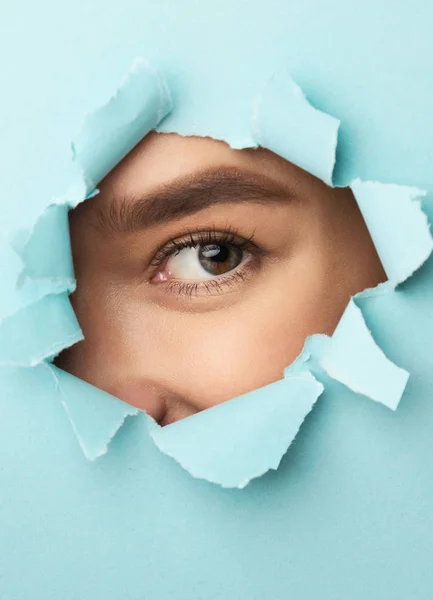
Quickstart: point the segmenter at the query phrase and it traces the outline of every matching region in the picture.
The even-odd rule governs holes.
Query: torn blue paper
[[[306,369],[310,370],[319,380],[322,370],[331,378],[341,383],[353,391],[379,403],[392,410],[396,410],[404,392],[409,376],[408,372],[394,364],[384,353],[376,343],[366,324],[361,310],[357,304],[358,295],[351,299],[332,336],[317,334],[308,337],[300,354],[290,366],[286,368],[285,373],[287,377]]]
[[[395,410],[403,394],[409,375],[407,371],[393,364],[378,347],[367,327],[361,310],[355,303],[358,296],[370,296],[391,292],[425,262],[432,251],[433,243],[427,219],[421,208],[419,199],[425,194],[417,188],[361,181],[357,178],[351,186],[389,280],[375,289],[361,292],[349,304],[332,338],[314,336],[306,341],[303,352],[294,363],[285,370],[287,374],[301,367],[307,369],[310,357],[332,377],[352,390]],[[273,151],[331,185],[336,152],[339,121],[331,116],[312,107],[297,84],[291,79],[287,72],[279,71],[272,76],[255,102],[252,123],[255,138],[259,144]]]
[[[50,206],[42,215],[31,232],[26,232],[16,237],[13,243],[15,250],[20,256],[24,265],[17,284],[19,288],[26,288],[30,297],[41,297],[45,294],[67,291],[71,294],[75,289],[75,283],[69,235],[68,218],[68,206]],[[43,238],[44,246],[40,243]]]
[[[160,119],[164,118],[172,108],[169,91],[162,77],[143,60],[136,60],[123,85],[108,103],[88,118],[74,146],[76,162],[81,165],[87,183],[86,194],[95,193],[94,186]],[[257,142],[314,174],[330,184],[334,167],[339,121],[311,106],[300,89],[285,71],[278,71],[272,76],[255,102],[251,126]],[[333,336],[313,336],[307,340],[301,356],[285,370],[288,380],[296,373],[307,371],[315,366],[324,369],[327,374],[356,392],[362,394],[395,410],[404,391],[409,374],[391,362],[377,346],[354,299],[348,306]],[[399,282],[412,273],[431,254],[432,242],[425,216],[416,200],[423,194],[415,188],[387,185],[356,180],[352,187],[382,259],[386,263],[388,276],[396,276]],[[402,267],[399,251],[406,226],[417,239],[417,245]],[[170,455],[180,457],[179,463],[184,464],[182,443],[175,444],[170,437]],[[198,417],[173,428],[182,432],[194,427]],[[56,346],[46,342],[44,352],[37,354],[38,358],[55,355],[48,351]],[[107,403],[105,410],[109,415],[112,405],[114,409],[113,419],[117,422],[117,404]],[[375,295],[390,287],[383,285],[362,294]],[[399,207],[392,215],[392,226],[384,217],[395,206]],[[113,437],[110,429],[105,436],[105,449]],[[77,405],[76,412],[82,410],[81,420],[85,421],[85,406]],[[200,417],[206,423],[215,417],[206,413]],[[193,466],[192,471],[201,473],[208,480],[203,465],[198,470]],[[79,334],[70,332],[70,341],[80,339]],[[230,401],[220,414],[233,410]],[[219,481],[223,486],[224,477],[220,472]],[[153,435],[167,437],[156,430]],[[139,136],[134,128],[139,123]],[[238,411],[243,404],[235,403]],[[219,480],[215,474],[210,480]],[[211,454],[212,443],[207,449]],[[144,98],[142,106],[138,98]],[[400,270],[397,276],[395,264]],[[245,475],[241,483],[249,478]]]
[[[255,140],[259,145],[272,151],[331,185],[334,166],[339,124],[339,120],[311,106],[301,89],[285,71],[277,71],[271,76],[254,102],[252,120],[252,128]]]
[[[70,167],[71,180],[65,194],[54,198],[31,228],[17,231],[13,234],[4,231],[0,236],[0,248],[2,259],[0,266],[3,288],[0,303],[0,365],[34,366],[57,355],[60,351],[82,339],[82,334],[67,295],[74,291],[75,285],[68,227],[68,209],[96,193],[95,186],[136,144],[168,114],[172,107],[170,93],[161,75],[143,60],[136,60],[117,92],[106,105],[87,118],[73,145]]]
[[[190,599],[237,600],[245,598],[349,600],[432,600],[432,512],[433,472],[431,461],[433,418],[432,311],[433,259],[395,294],[388,285],[360,302],[372,337],[392,351],[392,360],[412,373],[402,405],[395,413],[359,399],[328,377],[324,398],[318,403],[277,472],[254,481],[240,493],[196,480],[157,450],[136,418],[127,418],[103,459],[95,463],[82,458],[47,368],[1,368],[0,472],[2,539],[1,595],[10,600],[57,600],[69,595],[80,600],[155,600]],[[62,169],[70,143],[84,116],[108,96],[135,55],[147,55],[168,79],[176,108],[161,124],[161,129],[225,139],[235,147],[253,146],[250,113],[252,100],[274,68],[285,65],[312,105],[341,120],[334,184],[344,187],[356,179],[391,182],[433,190],[431,141],[433,137],[432,4],[367,0],[357,3],[306,0],[183,2],[170,0],[123,3],[77,0],[73,4],[1,3],[2,91],[0,112],[2,188],[0,230],[0,317],[19,317],[14,301],[19,274],[26,267],[10,245],[15,230],[31,228],[48,203],[75,205],[88,195],[80,171],[65,178]],[[426,197],[422,206],[432,220],[432,201]],[[402,253],[418,245],[400,239]],[[301,359],[312,369],[314,351]],[[38,352],[46,344],[34,339]],[[93,446],[95,455],[104,443]]]
[[[419,267],[423,265],[433,250],[433,242],[427,217],[421,206],[421,199],[426,195],[425,191],[413,187],[381,183],[356,179],[351,183],[351,187],[361,211],[391,286],[394,288],[413,274]]]
[[[383,404],[392,410],[396,409],[403,395],[410,373],[391,362],[377,345],[365,322],[361,309],[357,303],[358,299],[392,293],[398,285],[414,274],[427,260],[433,250],[433,241],[428,220],[421,207],[420,200],[426,193],[418,188],[369,181],[365,182],[358,179],[352,182],[351,187],[364,218],[388,278],[386,283],[380,284],[377,288],[363,291],[356,295],[349,304],[319,361],[328,375],[344,384],[352,390]]]
[[[87,459],[93,461],[106,453],[110,442],[129,416],[137,416],[140,411],[116,398],[52,365],[47,365],[47,369],[50,369],[55,381],[59,396],[83,452]]]
[[[2,264],[2,273],[3,293],[0,300],[0,321],[49,294],[70,293],[75,290],[75,283],[70,245],[67,214],[68,210],[66,206],[51,206],[43,213],[35,225],[32,231],[22,230],[10,239],[4,238],[3,247],[5,260]]]
[[[224,403],[220,404],[163,428],[159,427],[152,429],[150,435],[161,452],[173,458],[194,477],[204,479],[228,488],[232,487],[243,488],[253,479],[262,475],[271,469],[277,469],[283,456],[294,439],[300,427],[322,392],[324,387],[307,370]]]
[[[0,326],[0,365],[17,366],[34,366],[45,360],[49,360],[58,355],[61,350],[74,344],[84,338],[66,292],[61,294],[49,294],[11,316],[4,319]]]
[[[162,428],[143,412],[96,388],[52,365],[47,365],[54,377],[59,396],[83,453],[88,460],[94,460],[104,455],[115,435],[127,418],[141,415],[146,418],[150,435],[160,451],[174,459],[193,476],[227,487],[243,488],[252,480],[272,469],[277,469],[282,458],[293,441],[306,416],[310,412],[323,390],[323,386],[309,371],[299,369],[294,373],[287,374],[286,378]]]
[[[285,376],[287,378],[306,370],[310,371],[318,364],[330,341],[330,337],[324,334],[315,334],[306,338],[302,351],[298,356],[285,370]]]
[[[88,191],[91,192],[96,186],[129,152],[147,133],[156,127],[159,123],[172,109],[171,95],[163,77],[144,60],[136,59],[116,94],[109,100],[107,104],[88,116],[79,135],[75,138],[73,144],[74,158],[82,167]]]
[[[320,360],[320,364],[329,376],[342,383],[354,391],[383,404],[392,410],[396,409],[404,391],[409,375],[407,371],[397,366],[385,356],[373,339],[366,325],[360,308],[351,300],[342,317]]]

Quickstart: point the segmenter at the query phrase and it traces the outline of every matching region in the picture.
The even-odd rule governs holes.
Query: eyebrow
[[[294,191],[270,177],[230,167],[220,167],[190,175],[162,184],[148,194],[132,197],[110,197],[108,205],[98,206],[98,229],[104,233],[131,233],[175,220],[201,211],[216,205],[234,203],[253,203],[264,204],[285,202],[295,197]]]

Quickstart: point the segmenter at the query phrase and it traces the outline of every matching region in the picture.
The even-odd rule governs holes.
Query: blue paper
[[[152,429],[151,437],[162,452],[173,458],[194,477],[202,478],[225,487],[244,488],[252,479],[262,475],[271,469],[277,469],[283,456],[294,439],[301,425],[322,392],[324,388],[307,370],[298,374],[266,386],[167,426]]]
[[[49,294],[7,318],[1,323],[0,332],[0,365],[35,366],[46,360],[50,360],[59,354],[61,350],[83,339],[82,333],[66,292],[61,294]]]
[[[64,7],[48,0],[41,3],[7,4],[1,7],[0,179],[2,184],[0,207],[0,354],[3,365],[0,369],[0,502],[2,571],[0,595],[8,600],[73,598],[81,600],[196,599],[273,599],[430,600],[433,578],[431,571],[433,470],[430,458],[432,442],[432,259],[429,255],[428,226],[420,209],[433,219],[431,154],[433,73],[431,69],[433,8],[427,2],[409,3],[366,0],[361,3],[304,1],[176,3],[170,0],[119,3],[81,0]],[[36,239],[37,225],[49,206],[74,206],[95,190],[96,183],[137,140],[134,136],[105,156],[113,137],[105,128],[117,117],[114,110],[102,124],[101,147],[90,150],[95,135],[77,137],[86,116],[107,105],[135,58],[143,56],[153,65],[143,78],[157,85],[148,92],[169,111],[168,95],[157,92],[161,76],[169,89],[173,110],[157,125],[161,112],[145,109],[140,136],[150,129],[211,136],[237,147],[257,146],[253,107],[273,73],[288,73],[315,110],[341,122],[332,183],[356,187],[355,180],[403,187],[371,212],[370,198],[357,198],[390,279],[391,284],[353,299],[334,337],[306,343],[306,352],[285,374],[310,369],[326,388],[277,468],[240,489],[229,490],[196,478],[158,450],[150,436],[159,432],[143,414],[124,417],[132,408],[80,382],[57,382],[44,360],[81,336],[66,295],[72,288],[69,260],[50,263],[44,244]],[[290,158],[299,147],[282,144],[283,128],[266,112],[263,142]],[[348,362],[334,380],[320,371],[320,361],[330,352]],[[311,148],[311,156],[329,156],[327,144]],[[387,410],[364,394],[393,408],[405,388],[398,410]],[[331,160],[318,175],[329,181]],[[133,95],[124,106],[138,107],[140,98]],[[71,140],[75,140],[76,162],[72,161]],[[380,372],[369,382],[371,368]],[[65,248],[65,235],[55,245]]]
[[[335,159],[339,121],[335,118],[312,107],[308,102],[301,89],[293,80],[287,72],[281,71],[273,74],[256,99],[253,108],[253,127],[254,135],[258,145],[269,149],[331,185]]]
[[[109,443],[128,417],[137,416],[140,411],[133,407],[104,392],[52,365],[46,367],[50,369],[55,380],[58,393],[84,454],[88,460],[95,460],[107,452]]]
[[[117,93],[111,97],[107,104],[87,117],[82,129],[73,142],[74,158],[81,166],[88,191],[91,192],[96,186],[128,152],[172,110],[172,101],[168,87],[162,76],[144,60],[137,59],[121,84]]]
[[[400,368],[390,361],[375,343],[366,325],[360,309],[352,299],[349,304],[334,333],[320,359],[320,365],[324,368],[328,375],[346,385],[353,390],[385,405],[395,411],[405,389],[410,374],[404,369]]]
[[[392,185],[375,182],[363,182],[358,179],[351,183],[351,187],[364,218],[389,281],[393,288],[403,282],[425,263],[433,250],[433,242],[426,214],[422,211],[421,199],[426,195],[425,191],[413,187]]]

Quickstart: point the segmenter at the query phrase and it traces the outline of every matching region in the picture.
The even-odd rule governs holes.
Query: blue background
[[[173,461],[159,453],[147,435],[143,418],[129,419],[116,436],[106,456],[92,463],[84,459],[46,367],[2,368],[0,432],[0,596],[8,600],[114,600],[217,599],[298,600],[431,599],[433,586],[432,556],[433,536],[433,359],[432,258],[393,295],[363,300],[363,312],[376,340],[389,357],[412,374],[396,414],[331,381],[278,469],[240,490],[227,490],[192,478]],[[355,177],[419,186],[432,192],[433,5],[426,1],[266,1],[102,2],[78,0],[74,3],[3,3],[0,9],[0,167],[1,219],[12,227],[29,220],[67,186],[71,141],[88,111],[96,108],[111,95],[135,56],[147,57],[163,73],[172,89],[176,108],[165,127],[182,132],[208,134],[236,143],[249,137],[251,100],[275,67],[286,65],[313,105],[341,119],[336,182],[342,186]],[[433,219],[433,206],[428,196],[422,205]]]

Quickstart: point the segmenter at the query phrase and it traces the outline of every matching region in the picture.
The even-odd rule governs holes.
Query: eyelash
[[[227,275],[221,276],[217,279],[199,281],[195,282],[179,281],[174,280],[170,281],[166,284],[168,292],[176,292],[179,296],[190,297],[198,296],[200,291],[204,290],[207,295],[215,295],[223,293],[225,289],[233,287],[238,283],[246,280],[246,273],[241,270],[239,270]]]
[[[254,233],[247,238],[240,237],[235,229],[229,227],[224,231],[214,229],[203,231],[188,231],[186,238],[177,238],[170,241],[156,252],[151,264],[156,269],[161,267],[167,259],[185,248],[194,248],[201,245],[215,244],[222,245],[230,245],[249,252],[252,256],[257,258],[266,253],[254,243]],[[189,281],[172,280],[165,283],[167,291],[175,291],[178,295],[190,297],[195,296],[203,289],[210,295],[222,293],[225,287],[230,288],[247,279],[248,273],[245,267],[239,267],[226,275],[219,276],[214,279],[199,281]],[[249,265],[250,270],[253,265]]]

